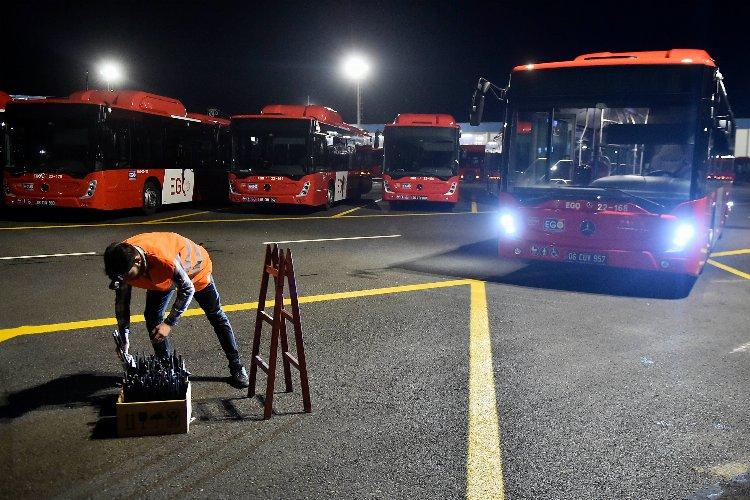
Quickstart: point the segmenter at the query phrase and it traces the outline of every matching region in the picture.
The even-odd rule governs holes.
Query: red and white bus
[[[711,248],[719,236],[732,206],[728,183],[717,179],[713,172],[730,170],[733,150],[734,121],[721,74],[710,56],[703,50],[676,49],[667,51],[585,54],[570,61],[525,65],[514,68],[507,91],[503,88],[506,130],[501,178],[499,253],[508,258],[578,263],[658,271],[687,277],[680,280],[687,291],[705,264]],[[472,122],[479,122],[489,81],[480,80],[472,107]]]
[[[330,108],[318,105],[266,105],[258,115],[240,115],[231,117],[232,161],[229,175],[230,201],[240,204],[277,204],[319,206],[329,206],[340,200],[359,197],[372,189],[372,174],[369,165],[365,162],[367,155],[355,155],[357,147],[370,147],[371,138],[365,131],[344,122],[339,113]]]
[[[459,144],[460,128],[452,116],[445,114],[399,114],[391,124],[386,124],[384,130],[383,191],[383,200],[393,203],[415,200],[456,204],[459,199]]]
[[[9,126],[9,152],[3,179],[5,202],[10,207],[42,206],[115,210],[141,207],[146,213],[154,213],[161,205],[192,201],[196,199],[226,199],[227,188],[226,175],[229,160],[228,121],[188,112],[179,100],[138,91],[111,91],[91,90],[77,92],[66,98],[49,98],[41,100],[15,101],[8,104],[5,119]]]

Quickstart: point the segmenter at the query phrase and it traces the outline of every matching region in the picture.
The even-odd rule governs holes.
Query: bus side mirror
[[[483,78],[480,78],[474,91],[472,97],[470,116],[470,124],[473,126],[477,126],[481,123],[483,112],[486,92],[490,89],[491,83]]]

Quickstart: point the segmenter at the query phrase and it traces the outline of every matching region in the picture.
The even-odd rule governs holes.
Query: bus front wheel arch
[[[162,204],[161,187],[157,179],[153,178],[149,178],[144,184],[142,196],[142,210],[144,214],[151,215],[155,213],[160,209]]]

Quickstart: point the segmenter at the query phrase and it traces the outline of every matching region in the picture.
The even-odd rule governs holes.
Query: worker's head
[[[143,264],[141,256],[134,246],[127,243],[122,242],[120,243],[113,243],[108,246],[104,253],[105,272],[111,281],[109,288],[117,291],[128,280],[135,279],[142,274],[145,268]]]

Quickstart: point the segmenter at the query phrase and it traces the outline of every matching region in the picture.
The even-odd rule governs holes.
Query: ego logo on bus
[[[562,219],[545,219],[544,223],[544,227],[545,231],[556,232],[560,232],[564,231],[565,227],[565,221]]]
[[[170,195],[190,195],[190,183],[188,179],[176,178],[170,178]]]

